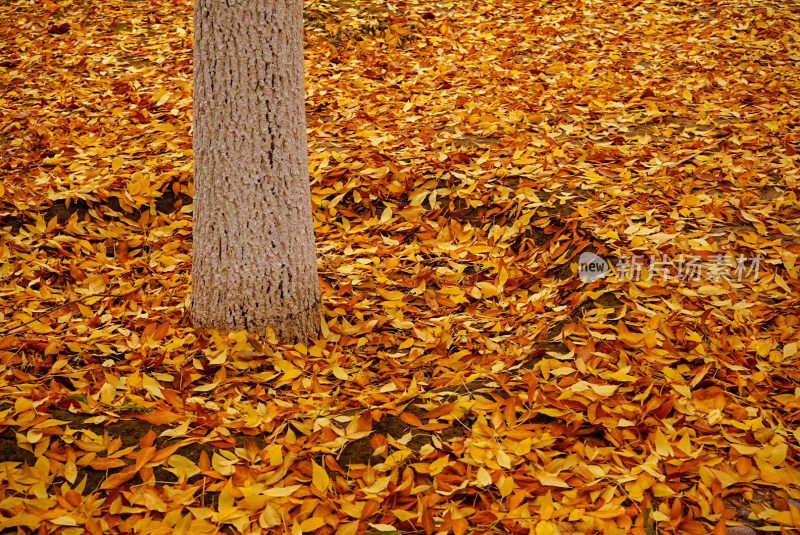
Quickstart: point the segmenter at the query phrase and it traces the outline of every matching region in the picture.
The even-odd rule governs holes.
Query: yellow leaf
[[[379,532],[394,532],[398,530],[392,525],[386,524],[385,524],[369,524],[370,527],[378,531]]]
[[[287,373],[291,373],[297,371],[297,368],[290,362],[278,356],[274,357],[274,363],[279,370]]]
[[[182,437],[186,435],[189,431],[189,420],[185,420],[185,421],[175,428],[167,429],[160,434],[159,437]]]
[[[565,64],[563,63],[555,63],[546,69],[545,72],[548,74],[556,74],[564,71],[565,69]]]
[[[371,485],[361,490],[367,493],[372,494],[377,494],[381,492],[387,488],[389,483],[391,479],[391,476],[387,476],[378,479]]]
[[[168,101],[171,95],[168,91],[165,91],[163,95],[159,98],[156,104],[156,106],[160,106],[164,104],[164,103]]]
[[[783,465],[787,455],[787,445],[784,443],[768,448],[764,448],[769,450],[769,460],[772,465],[776,467]]]
[[[609,379],[622,382],[631,381],[635,381],[638,377],[628,374],[627,371],[630,370],[630,366],[627,366],[623,369],[621,369],[609,375],[608,378]]]
[[[64,466],[64,476],[67,481],[71,483],[74,483],[78,474],[76,465],[74,461],[68,460]]]
[[[785,281],[781,276],[776,274],[774,279],[775,281],[778,285],[780,287],[788,293],[792,295],[792,291]]]
[[[501,475],[501,476],[497,483],[497,487],[499,490],[502,497],[505,497],[511,494],[516,486],[516,485],[513,479],[510,475]]]
[[[14,526],[20,526],[32,528],[36,528],[43,520],[37,515],[26,513],[18,513],[12,518],[4,518],[1,524],[5,529]]]
[[[44,456],[40,456],[36,461],[34,466],[41,476],[45,476],[50,473],[50,462],[48,458]]]
[[[259,525],[264,528],[268,528],[276,526],[282,523],[281,517],[274,507],[269,504],[266,504],[263,509],[261,514],[259,517]]]
[[[43,434],[33,429],[27,430],[26,437],[27,441],[31,444],[35,444],[41,440],[43,436]]]
[[[309,532],[314,531],[319,528],[325,525],[325,519],[322,517],[310,517],[302,522],[300,525],[300,529],[304,532]]]
[[[668,521],[670,517],[658,510],[654,510],[651,515],[652,519],[656,521],[657,522],[661,522]]]
[[[673,455],[673,451],[672,448],[664,434],[662,432],[660,428],[657,428],[654,443],[655,441],[655,450],[657,455],[662,458],[668,457]]]
[[[332,368],[332,371],[334,375],[337,379],[345,381],[350,379],[350,376],[346,373],[344,369],[337,365]]]
[[[491,283],[487,281],[482,281],[475,284],[480,290],[483,298],[490,298],[499,295],[500,291],[496,286]]]
[[[131,196],[136,196],[149,190],[150,182],[149,178],[138,171],[131,176],[127,185],[126,184],[126,189]]]
[[[168,460],[168,465],[174,470],[173,473],[180,478],[184,475],[187,477],[191,477],[201,472],[200,468],[191,460],[181,455],[172,455]]]
[[[700,201],[698,197],[693,195],[688,195],[690,196],[685,197],[682,204],[689,207],[693,207],[699,205]]]
[[[596,393],[601,396],[607,397],[611,395],[615,392],[619,385],[598,385],[593,383],[589,383],[590,388]]]
[[[406,522],[412,519],[416,519],[420,516],[418,513],[410,511],[398,509],[391,510],[391,512],[398,520],[402,522]]]
[[[381,289],[377,289],[378,293],[385,299],[391,301],[399,301],[406,297],[406,292],[400,291],[390,291]]]
[[[235,471],[235,467],[233,466],[237,461],[225,458],[216,452],[214,452],[212,456],[212,466],[216,471],[225,476],[232,475]]]
[[[160,385],[157,380],[153,378],[147,374],[143,374],[142,379],[142,385],[152,396],[156,397],[163,398]]]
[[[772,349],[774,344],[771,339],[765,339],[757,343],[756,350],[757,354],[763,358],[767,357]]]
[[[687,384],[670,383],[673,389],[686,398],[691,399],[692,397],[692,390]]]
[[[779,472],[775,469],[771,467],[765,467],[759,471],[759,475],[761,479],[766,483],[771,484],[779,484],[781,481],[781,476]]]
[[[715,296],[720,295],[724,295],[729,293],[728,291],[713,285],[702,285],[697,290],[699,294],[706,295]]]
[[[478,470],[476,475],[478,483],[483,487],[489,486],[492,482],[492,478],[488,471],[484,467],[480,467]]]
[[[116,394],[116,388],[108,382],[105,382],[98,392],[99,396],[101,402],[109,405],[112,403]]]
[[[644,338],[644,335],[640,333],[624,332],[618,334],[618,339],[623,342],[633,346],[640,346]]]
[[[701,466],[699,469],[699,473],[704,483],[710,487],[715,481],[719,482],[723,489],[739,483],[739,476],[734,472],[732,473],[726,470],[721,470],[710,468],[706,466]],[[761,473],[762,479],[764,476],[764,472],[762,469]]]
[[[744,211],[745,210],[740,210],[740,212],[745,220],[756,223],[759,223],[760,221],[758,218],[748,212]]]
[[[359,521],[350,521],[352,522],[342,523],[337,527],[336,535],[357,535],[359,526]]]
[[[287,497],[291,495],[301,487],[301,485],[290,485],[292,486],[280,487],[265,490],[262,494],[271,497]]]
[[[502,289],[509,278],[509,274],[506,268],[501,268],[501,269],[496,279],[495,283],[497,287]]]
[[[223,522],[228,519],[233,517],[238,512],[238,508],[236,506],[222,507],[221,505],[217,518],[218,522]],[[220,500],[222,501],[222,496],[220,496]]]
[[[535,533],[537,535],[555,535],[556,531],[554,525],[550,522],[545,521],[541,521],[536,524]]]
[[[502,450],[498,450],[496,456],[497,463],[503,468],[510,469],[511,467],[511,460],[507,453]]]
[[[77,526],[77,523],[75,519],[67,515],[63,515],[58,517],[51,520],[53,524],[64,526]]]
[[[770,521],[776,523],[784,524],[789,526],[800,527],[800,513],[798,513],[798,508],[791,507],[787,510],[778,512],[770,516]]]
[[[571,488],[566,482],[552,474],[541,472],[536,475],[536,477],[543,486],[552,486],[564,488]]]
[[[121,167],[123,163],[123,160],[121,155],[116,156],[112,161],[112,172],[116,173]]]
[[[435,475],[441,472],[450,462],[449,456],[443,456],[430,463],[429,468],[431,475]]]
[[[158,102],[165,96],[163,95],[168,95],[168,91],[167,90],[162,88],[157,91],[153,94],[152,99],[154,102]]]
[[[324,493],[328,490],[330,483],[330,478],[325,469],[314,461],[312,461],[312,484],[320,491]]]
[[[380,223],[387,223],[392,217],[392,211],[391,207],[386,207],[382,213],[380,220]]]

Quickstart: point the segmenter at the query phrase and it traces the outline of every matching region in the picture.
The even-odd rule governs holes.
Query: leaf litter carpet
[[[321,341],[289,347],[269,335],[194,330],[187,313],[191,262],[191,3],[175,2],[1,1],[0,6],[0,170],[0,530],[4,533],[385,533],[654,534],[797,533],[800,528],[798,294],[798,151],[800,147],[800,7],[794,2],[568,1],[363,2],[313,0],[305,4],[307,99],[310,175],[325,313]]]

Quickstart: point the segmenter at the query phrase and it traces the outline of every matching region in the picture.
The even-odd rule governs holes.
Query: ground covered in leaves
[[[313,0],[305,5],[310,173],[325,311],[324,338],[308,346],[284,346],[270,336],[194,330],[187,315],[191,260],[191,4],[183,0],[42,2],[3,0],[0,4],[0,476],[0,530],[4,533],[464,533],[607,534],[796,532],[800,527],[800,412],[798,174],[800,142],[800,6],[791,2],[484,0],[450,2]],[[584,283],[579,262],[599,255],[614,269],[603,278]]]

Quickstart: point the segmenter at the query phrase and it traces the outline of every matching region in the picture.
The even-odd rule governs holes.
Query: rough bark
[[[194,18],[194,219],[192,319],[199,328],[239,329],[258,332],[270,325],[281,338],[303,340],[317,335],[320,323],[320,294],[311,209],[304,102],[302,0],[196,0]]]

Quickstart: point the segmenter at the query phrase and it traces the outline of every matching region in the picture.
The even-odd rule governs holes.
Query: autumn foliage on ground
[[[793,2],[486,0],[457,2],[312,0],[305,5],[307,98],[310,175],[325,315],[321,339],[307,345],[283,345],[271,335],[194,330],[188,312],[192,242],[191,83],[192,5],[183,0],[39,2],[4,0],[0,4],[0,446],[0,530],[4,533],[536,533],[676,534],[794,532],[800,528],[800,413],[798,172],[800,141],[800,10]],[[579,256],[592,252],[612,267],[604,278],[583,282]]]

